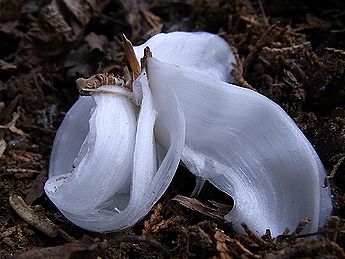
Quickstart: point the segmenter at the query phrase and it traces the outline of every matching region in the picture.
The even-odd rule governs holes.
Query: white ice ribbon
[[[233,222],[236,229],[240,230],[239,223],[245,222],[254,230],[261,234],[269,227],[274,235],[281,234],[287,226],[293,230],[302,218],[309,217],[313,220],[305,231],[314,231],[325,222],[331,211],[330,189],[323,187],[325,171],[313,148],[292,120],[278,105],[256,92],[226,83],[232,79],[229,75],[234,58],[227,43],[218,36],[207,33],[192,33],[176,32],[156,35],[143,45],[135,48],[137,59],[141,57],[146,46],[150,47],[154,58],[148,58],[146,67],[135,81],[131,92],[119,86],[102,86],[101,88],[114,93],[93,93],[91,97],[81,97],[67,114],[59,129],[54,142],[49,169],[49,179],[45,186],[46,193],[65,216],[74,223],[88,230],[103,232],[119,230],[133,225],[147,213],[167,189],[181,159],[192,173],[210,182],[222,191],[234,198],[235,208],[226,215],[226,219]],[[136,107],[132,101],[141,105]]]

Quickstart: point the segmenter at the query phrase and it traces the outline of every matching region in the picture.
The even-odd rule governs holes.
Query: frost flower
[[[287,228],[294,229],[302,218],[308,217],[313,219],[305,231],[314,231],[325,222],[331,211],[331,197],[329,188],[323,186],[325,171],[314,149],[293,121],[277,104],[257,93],[228,83],[232,79],[229,75],[234,58],[227,43],[218,36],[207,33],[195,33],[175,32],[154,36],[144,44],[133,49],[138,60],[142,59],[146,46],[151,49],[153,57],[147,54],[143,60],[141,69],[132,69],[136,75],[132,82],[116,78],[96,89],[90,89],[90,96],[82,96],[68,112],[58,131],[54,142],[49,169],[49,178],[45,186],[46,193],[64,215],[75,224],[88,230],[102,232],[119,230],[133,225],[148,213],[169,186],[180,160],[200,179],[207,180],[234,199],[236,205],[224,218],[233,223],[236,230],[240,230],[240,223],[245,222],[252,229],[262,234],[268,227],[274,236],[280,234]],[[133,53],[131,64],[136,62]]]

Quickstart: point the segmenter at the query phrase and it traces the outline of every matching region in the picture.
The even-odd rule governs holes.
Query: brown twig
[[[50,237],[55,237],[59,235],[69,242],[72,242],[74,239],[43,215],[39,215],[32,209],[28,206],[20,196],[16,195],[11,195],[9,198],[9,202],[12,207],[21,218],[25,221],[39,230],[45,234]]]

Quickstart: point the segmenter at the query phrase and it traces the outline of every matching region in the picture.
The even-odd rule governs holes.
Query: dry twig
[[[31,209],[24,201],[20,196],[16,195],[11,195],[9,198],[9,202],[12,207],[21,218],[25,221],[39,230],[45,234],[50,237],[55,237],[59,235],[65,239],[66,241],[70,242],[74,240],[74,238],[70,236],[65,232],[53,223],[47,218],[43,215],[37,215],[34,210]]]

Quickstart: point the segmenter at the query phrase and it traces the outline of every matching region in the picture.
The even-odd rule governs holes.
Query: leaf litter
[[[328,1],[313,5],[306,1],[256,1],[194,0],[96,1],[92,0],[14,1],[0,1],[0,100],[1,104],[0,117],[0,188],[0,258],[6,258],[15,253],[19,258],[75,257],[102,258],[154,257],[199,258],[286,258],[305,257],[344,258],[345,236],[345,162],[345,28],[344,3],[340,1]],[[74,226],[63,217],[44,195],[42,187],[46,179],[50,151],[54,135],[65,113],[79,94],[74,81],[80,77],[88,77],[95,74],[120,74],[125,66],[120,38],[123,33],[137,46],[156,33],[176,30],[199,31],[203,30],[219,34],[229,42],[237,55],[238,64],[234,74],[238,84],[254,89],[279,103],[297,123],[315,147],[329,174],[326,184],[331,185],[334,198],[334,212],[327,226],[318,233],[300,234],[304,224],[308,224],[308,219],[301,219],[300,225],[294,230],[287,230],[276,238],[272,238],[269,231],[262,237],[257,236],[243,224],[246,234],[240,235],[232,230],[231,225],[222,220],[224,207],[231,206],[232,202],[208,184],[198,196],[190,198],[194,185],[194,179],[186,174],[185,169],[180,167],[171,187],[148,216],[131,229],[106,235],[91,233]],[[60,235],[47,235],[39,226],[48,220],[54,229],[72,237],[68,241]],[[17,206],[13,202],[13,197],[17,197]]]

